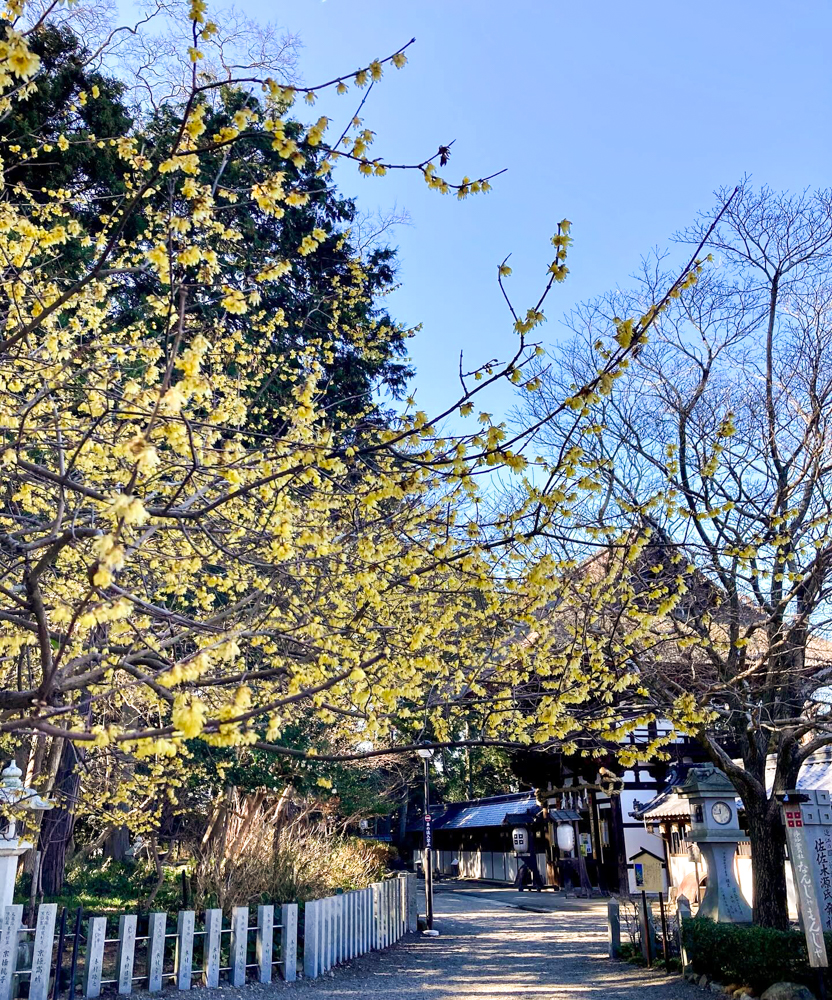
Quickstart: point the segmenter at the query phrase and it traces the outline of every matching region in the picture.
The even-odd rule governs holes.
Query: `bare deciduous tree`
[[[630,370],[593,409],[594,427],[583,437],[574,529],[552,540],[579,561],[593,550],[602,552],[576,573],[575,600],[588,606],[581,623],[589,635],[602,636],[607,662],[623,674],[634,669],[642,683],[645,710],[669,717],[698,736],[711,758],[730,776],[744,805],[754,860],[755,921],[771,926],[787,925],[782,823],[776,793],[795,786],[802,762],[832,741],[832,728],[825,691],[832,666],[832,645],[826,641],[832,616],[832,248],[832,193],[814,191],[792,196],[745,186],[740,190],[706,244],[714,259],[698,283],[681,293],[659,320],[649,342],[639,343]],[[601,337],[615,330],[620,343],[628,334],[620,318],[647,308],[662,275],[662,258],[645,262],[636,292],[613,294],[577,311],[569,320],[575,337],[560,353],[560,363],[542,370],[544,390],[527,404],[542,413],[552,395],[597,368]],[[548,453],[558,454],[573,424],[563,420],[540,431]],[[705,217],[680,238],[697,242],[714,216]]]

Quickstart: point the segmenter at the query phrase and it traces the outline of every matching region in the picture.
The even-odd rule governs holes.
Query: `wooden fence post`
[[[241,986],[245,983],[249,912],[248,907],[237,906],[232,909],[231,925],[230,962],[230,984],[235,987]]]
[[[320,908],[319,925],[319,943],[320,949],[319,972],[326,972],[330,967],[331,920],[330,903],[329,897],[325,897],[319,901]]]
[[[346,892],[342,897],[343,915],[343,922],[342,920],[343,932],[342,961],[349,961],[352,956],[351,952],[352,948],[352,901],[350,892]]]
[[[222,909],[214,908],[205,911],[205,928],[203,958],[203,984],[208,987],[217,987],[219,983],[220,955],[222,922]]]
[[[100,995],[104,949],[106,933],[106,917],[92,917],[88,922],[88,928],[84,980],[84,998],[95,998]]]
[[[393,911],[393,939],[391,943],[397,942],[401,935],[401,880],[397,875],[391,882],[391,899]]]
[[[282,904],[281,911],[281,922],[280,939],[281,957],[283,965],[283,977],[286,982],[296,982],[297,974],[297,945],[298,907],[296,903]]]
[[[346,922],[346,897],[344,893],[336,894],[335,900],[336,926],[335,944],[335,964],[341,964],[345,958]]]
[[[321,900],[306,902],[304,909],[304,978],[309,979],[317,978],[321,970]]]
[[[120,915],[119,920],[117,966],[118,994],[128,994],[132,992],[137,920],[137,915]]]
[[[373,883],[370,887],[372,891],[371,937],[371,950],[381,950],[381,915],[382,911],[381,900],[381,883]]]
[[[416,933],[418,929],[418,887],[415,873],[409,873],[406,875],[407,887],[407,897],[408,931],[411,933]]]
[[[258,905],[257,912],[256,953],[258,965],[258,978],[260,983],[270,983],[272,979],[272,964],[274,921],[274,905]]]
[[[342,932],[341,961],[344,962],[348,961],[350,957],[350,940],[351,930],[350,895],[347,891],[341,897],[342,918],[341,923]]]
[[[31,973],[29,991],[29,1000],[47,1000],[49,991],[50,975],[52,960],[53,942],[57,912],[57,904],[41,904],[38,909],[36,929],[31,967]]]
[[[327,936],[326,941],[326,967],[327,971],[334,967],[337,963],[337,901],[335,897],[331,896],[326,898],[326,910],[327,914],[326,927]]]
[[[148,974],[148,991],[155,992],[161,990],[162,986],[164,953],[165,947],[166,921],[166,912],[155,912],[150,914],[149,918],[147,970]]]
[[[641,897],[641,943],[643,956],[648,967],[652,967],[652,931],[649,907],[646,891],[642,890]]]

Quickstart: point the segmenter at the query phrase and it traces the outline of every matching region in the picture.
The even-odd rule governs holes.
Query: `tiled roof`
[[[446,811],[434,821],[434,830],[481,828],[502,826],[507,814],[527,813],[533,810],[537,812],[539,807],[532,792],[519,796],[504,796],[467,803],[453,803],[448,805]]]
[[[645,819],[649,821],[675,819],[686,819],[690,817],[689,801],[670,790],[664,790],[647,804],[639,807],[631,813],[636,819]]]
[[[677,776],[671,775],[667,787],[661,791],[649,802],[636,808],[631,814],[635,818],[650,821],[673,819],[684,819],[690,816],[689,801],[674,791],[674,787],[681,783]],[[832,791],[832,748],[825,748],[809,757],[801,768],[797,783],[798,789]],[[774,774],[774,758],[770,757],[766,771],[766,781],[769,792],[773,784]],[[743,810],[741,800],[737,798],[738,809]]]
[[[832,791],[832,748],[825,748],[808,758],[801,769],[798,781],[798,788],[808,790],[823,790]]]

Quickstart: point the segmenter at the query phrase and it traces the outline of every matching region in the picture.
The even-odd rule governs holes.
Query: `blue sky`
[[[832,134],[829,109],[832,6],[820,0],[701,0],[697,4],[661,0],[557,2],[521,0],[296,0],[278,5],[262,0],[236,0],[250,16],[277,21],[302,37],[301,71],[308,84],[388,54],[415,35],[405,70],[388,70],[364,109],[367,125],[380,133],[373,153],[398,160],[419,160],[441,143],[456,140],[448,176],[476,175],[507,167],[491,194],[461,201],[432,192],[413,174],[366,180],[350,169],[340,169],[339,184],[369,209],[405,208],[413,224],[398,231],[402,287],[392,303],[396,317],[425,327],[411,344],[420,406],[434,412],[455,393],[459,350],[464,349],[468,366],[510,351],[514,335],[495,280],[497,263],[510,251],[514,270],[510,288],[524,309],[543,283],[557,221],[565,216],[574,222],[569,281],[552,292],[544,336],[549,343],[565,335],[559,317],[575,303],[627,282],[642,256],[713,204],[712,190],[751,174],[755,183],[790,189],[828,185]],[[353,89],[338,105],[349,116],[356,101]],[[512,397],[507,390],[489,409],[508,409]]]

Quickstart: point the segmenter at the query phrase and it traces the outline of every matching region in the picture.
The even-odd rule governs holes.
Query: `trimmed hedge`
[[[760,994],[774,982],[787,981],[803,983],[812,988],[817,985],[817,971],[810,968],[804,935],[796,930],[781,931],[753,926],[718,923],[706,918],[694,918],[683,923],[683,938],[689,961],[695,973],[707,975],[723,983],[735,983],[752,986]],[[825,935],[827,952],[832,954],[832,934]]]

